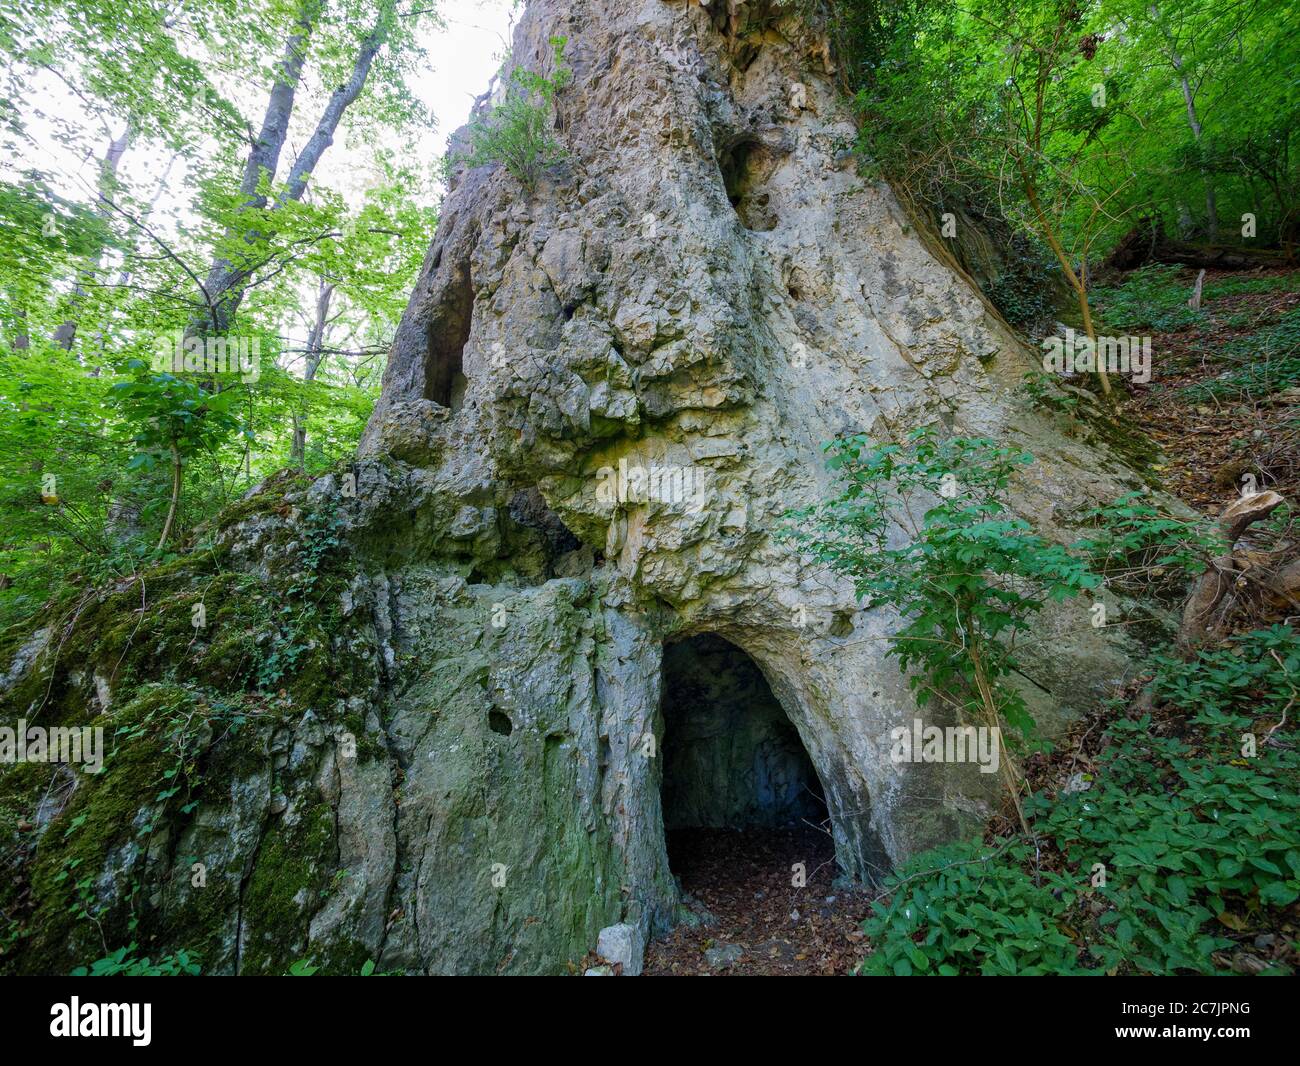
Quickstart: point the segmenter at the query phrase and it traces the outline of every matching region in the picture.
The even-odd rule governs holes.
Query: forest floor
[[[645,975],[829,975],[846,973],[865,953],[861,923],[869,904],[869,894],[860,886],[843,887],[829,834],[816,826],[789,829],[688,829],[668,833],[670,866],[679,879],[696,923],[681,925],[667,937],[648,945],[644,968]],[[801,862],[807,875],[804,887],[794,887],[792,866]]]
[[[1151,437],[1164,453],[1159,471],[1168,490],[1201,513],[1215,518],[1240,493],[1244,476],[1253,475],[1259,488],[1275,489],[1292,503],[1300,498],[1300,272],[1276,270],[1251,273],[1207,271],[1200,311],[1186,305],[1197,271],[1157,267],[1128,277],[1122,284],[1096,293],[1104,323],[1112,333],[1146,335],[1152,338],[1153,372],[1150,384],[1125,384],[1120,407],[1126,417]],[[817,828],[787,830],[683,830],[669,835],[670,862],[697,920],[648,945],[644,972],[648,975],[829,975],[850,973],[870,950],[861,929],[876,893],[861,886],[844,888],[829,835]],[[1055,795],[1073,775],[1094,770],[1105,714],[1078,723],[1050,755],[1034,755],[1025,766],[1033,791]],[[991,838],[1014,830],[1005,813],[989,822]],[[807,886],[791,887],[791,865],[806,863]]]
[[[1158,284],[1129,283],[1097,294],[1103,316],[1112,330],[1145,333],[1152,336],[1153,372],[1150,384],[1130,385],[1120,410],[1161,448],[1166,459],[1160,473],[1167,490],[1200,512],[1217,517],[1242,489],[1244,478],[1254,476],[1258,488],[1278,491],[1293,504],[1300,494],[1300,272],[1283,270],[1252,272],[1206,271],[1200,313],[1185,306],[1198,272],[1190,269],[1167,269],[1157,274]]]

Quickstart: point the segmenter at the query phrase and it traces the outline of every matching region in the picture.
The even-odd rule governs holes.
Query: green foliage
[[[1036,882],[1021,869],[1033,856],[1033,848],[1022,841],[996,848],[981,844],[956,845],[926,853],[904,867],[883,887],[891,895],[888,903],[877,902],[864,928],[875,949],[859,971],[865,975],[916,976],[1075,974],[1087,971],[1078,964],[1079,949],[1059,928],[1070,908],[1065,891],[1075,891],[1070,879],[1049,873]]]
[[[185,950],[160,957],[156,962],[147,957],[140,958],[135,955],[137,944],[131,943],[90,964],[73,970],[70,976],[198,976],[201,972],[199,961]]]
[[[120,404],[126,421],[134,427],[133,440],[137,450],[127,469],[150,469],[170,452],[178,453],[183,461],[203,451],[219,447],[229,435],[243,430],[239,420],[230,413],[237,394],[233,391],[209,391],[193,380],[184,380],[168,372],[140,373],[134,380],[118,382],[111,386],[111,393]],[[129,365],[136,372],[148,370],[142,361],[132,360]]]
[[[410,137],[391,137],[429,121],[404,80],[418,68],[420,31],[435,15],[428,4],[398,16],[394,3],[199,0],[165,12],[112,0],[52,0],[0,18],[5,153],[0,164],[0,516],[0,627],[31,616],[66,582],[130,576],[188,538],[194,529],[286,464],[319,473],[353,451],[377,395],[383,361],[434,226],[432,176]],[[241,185],[250,129],[258,129],[285,43],[305,12],[313,16],[292,118],[314,123],[331,91],[351,79],[362,39],[378,31],[383,42],[344,126],[350,158],[338,186],[314,176],[297,199],[287,187],[288,150],[277,174],[264,171],[252,198]],[[151,372],[156,337],[207,334],[260,341],[260,362],[249,381],[187,371]],[[215,329],[210,269],[225,260],[239,279],[237,314]],[[78,174],[58,173],[68,155],[78,160]]]
[[[1074,547],[1090,559],[1092,567],[1110,582],[1153,593],[1160,588],[1171,589],[1180,595],[1185,591],[1188,579],[1204,572],[1211,559],[1227,550],[1223,536],[1211,522],[1189,518],[1175,517],[1153,504],[1147,495],[1139,492],[1127,494],[1109,504],[1084,512],[1083,521],[1093,524],[1093,531],[1078,540]]]
[[[1292,272],[1261,277],[1221,276],[1206,280],[1201,310],[1187,307],[1193,273],[1171,265],[1153,265],[1127,273],[1120,284],[1093,289],[1093,297],[1105,330],[1115,333],[1154,331],[1164,333],[1184,331],[1191,359],[1201,366],[1217,371],[1217,376],[1177,389],[1176,397],[1191,404],[1213,401],[1259,401],[1300,384],[1300,310],[1281,301],[1264,301],[1229,314],[1215,308],[1220,302],[1246,296],[1293,292],[1300,286],[1300,274]]]
[[[1046,281],[1050,277],[1060,277],[1060,266],[1031,251],[1033,245],[1020,234],[1013,234],[1005,253],[1002,271],[986,290],[988,298],[1011,325],[1022,328],[1030,327],[1045,320],[1054,314],[1055,306],[1052,286]]]
[[[1160,654],[1153,659],[1155,698],[1183,713],[1179,729],[1158,725],[1150,714],[1111,720],[1091,789],[1050,800],[1040,795],[1025,805],[1046,859],[1021,842],[968,845],[926,853],[891,878],[865,929],[876,949],[862,969],[869,974],[1222,973],[1226,957],[1251,943],[1247,931],[1279,927],[1300,893],[1300,765],[1294,721],[1275,737],[1298,693],[1300,642],[1292,629],[1279,626],[1245,635],[1190,662]],[[1243,754],[1247,734],[1255,743],[1255,755]],[[1287,972],[1276,964],[1263,972]]]
[[[1257,402],[1300,384],[1300,355],[1292,355],[1277,360],[1248,365],[1225,373],[1218,378],[1179,390],[1180,398],[1194,403],[1212,400],[1252,401]]]
[[[1259,401],[1300,383],[1300,308],[1293,308],[1277,317],[1275,321],[1253,331],[1207,348],[1206,355],[1216,363],[1228,368],[1216,378],[1179,390],[1179,395],[1190,403],[1213,399],[1248,399]]]
[[[1154,264],[1126,274],[1122,285],[1094,289],[1094,298],[1100,315],[1109,330],[1115,333],[1142,331],[1171,332],[1206,321],[1206,312],[1188,307],[1190,291],[1177,266]]]
[[[1284,273],[1262,276],[1238,275],[1224,275],[1216,278],[1206,286],[1205,293],[1207,298],[1214,299],[1252,294],[1295,292],[1300,291],[1300,273]]]
[[[1082,399],[1061,389],[1056,378],[1042,371],[1030,371],[1022,380],[1024,390],[1034,405],[1045,410],[1072,415],[1078,411]]]
[[[262,649],[257,679],[258,688],[272,691],[284,678],[293,674],[299,669],[300,662],[313,648],[306,635],[317,627],[323,594],[322,583],[344,547],[341,536],[342,520],[337,514],[314,510],[304,516],[294,579],[285,589],[285,597],[275,607],[266,644]]]
[[[291,964],[285,976],[311,976],[316,974],[320,968],[309,959],[300,959]],[[362,965],[358,973],[359,976],[395,976],[396,972],[376,973],[376,965],[374,960],[367,959]]]
[[[113,750],[123,750],[148,738],[158,754],[152,784],[159,789],[153,797],[155,815],[141,822],[136,832],[136,837],[145,840],[157,829],[156,822],[171,804],[183,814],[189,814],[198,805],[193,798],[203,785],[198,758],[215,731],[228,735],[238,734],[247,722],[247,713],[238,702],[204,694],[192,693],[184,700],[160,700],[150,704],[147,712],[112,729]],[[111,765],[111,752],[104,762]]]
[[[471,168],[499,162],[530,192],[534,191],[543,171],[562,157],[560,146],[551,134],[552,112],[555,96],[570,81],[571,73],[563,63],[565,37],[554,37],[549,40],[554,52],[555,73],[549,78],[516,66],[504,100],[493,108],[489,115],[475,120],[470,127],[470,152],[461,159]]]
[[[1028,523],[1009,512],[1003,498],[1015,470],[1032,462],[1032,456],[984,439],[940,439],[929,429],[912,432],[904,444],[873,444],[863,435],[837,439],[827,446],[830,467],[839,471],[846,487],[830,504],[793,513],[786,533],[813,557],[850,576],[867,608],[889,607],[899,613],[902,625],[889,635],[890,650],[910,676],[919,704],[954,689],[970,694],[961,704],[967,711],[976,708],[985,681],[992,687],[997,713],[1028,737],[1033,723],[1018,692],[998,683],[1018,667],[1011,642],[1046,602],[1064,600],[1101,583],[1077,556],[1033,532]],[[906,514],[909,528],[895,529],[890,515]]]
[[[1156,654],[1150,662],[1154,668],[1153,693],[1158,699],[1196,710],[1193,722],[1223,731],[1228,755],[1235,748],[1233,731],[1250,731],[1255,720],[1270,711],[1249,711],[1250,701],[1262,700],[1265,708],[1285,707],[1295,693],[1300,674],[1300,642],[1292,628],[1276,625],[1266,630],[1257,630],[1220,648],[1200,651],[1193,661]]]
[[[1293,247],[1300,217],[1299,82],[1287,73],[1300,65],[1300,44],[1290,0],[1231,5],[1205,0],[1153,5],[1143,0],[907,0],[836,0],[830,5],[843,68],[861,119],[860,151],[869,174],[887,177],[902,197],[935,215],[949,204],[995,204],[1016,229],[1047,244],[1065,270],[1103,253],[1141,219],[1179,237]],[[1196,313],[1172,303],[1145,310],[1141,305],[1114,309],[1117,323],[1128,313],[1161,329],[1193,324]],[[1257,234],[1244,238],[1241,217],[1255,217]]]

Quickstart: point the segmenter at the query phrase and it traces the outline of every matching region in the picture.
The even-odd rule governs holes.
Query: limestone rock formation
[[[33,806],[47,793],[45,830],[16,835],[20,873],[6,905],[24,929],[10,967],[39,971],[82,961],[98,942],[57,912],[67,890],[57,876],[73,853],[86,860],[92,905],[121,940],[133,907],[149,951],[190,947],[212,972],[279,972],[302,957],[345,973],[372,959],[383,972],[581,972],[602,928],[623,924],[651,934],[676,921],[677,897],[665,850],[661,801],[664,643],[712,634],[750,656],[805,747],[823,791],[841,867],[868,880],[918,850],[974,828],[989,812],[994,783],[974,767],[890,763],[889,732],[919,715],[884,639],[897,619],[859,609],[850,585],[771,537],[779,516],[829,493],[820,445],[842,431],[893,439],[921,424],[1018,444],[1039,460],[1015,489],[1014,507],[1046,534],[1067,537],[1074,515],[1139,485],[1139,477],[1097,439],[1069,435],[1016,394],[1031,358],[970,288],[928,254],[886,187],[862,180],[848,157],[856,131],[836,90],[824,41],[796,3],[773,0],[531,0],[516,31],[512,62],[546,73],[559,35],[574,78],[556,99],[555,132],[566,153],[530,194],[502,166],[457,169],[354,468],[307,485],[277,481],[212,533],[208,556],[72,604],[38,645],[5,650],[6,715],[137,727],[194,779],[185,811],[124,759],[56,788],[32,766],[15,794]],[[1126,660],[1073,607],[1042,618],[1024,684],[1041,721],[1059,721],[1122,675]],[[259,641],[234,635],[276,599],[311,606],[290,626],[274,615]],[[187,627],[191,603],[228,604],[226,621],[197,635]]]

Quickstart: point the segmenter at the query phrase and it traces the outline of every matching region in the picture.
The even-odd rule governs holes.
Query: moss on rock
[[[0,778],[0,837],[4,842],[0,971],[62,973],[129,942],[191,950],[210,966],[234,968],[241,925],[256,950],[249,964],[255,972],[279,972],[295,942],[303,942],[311,909],[286,902],[281,889],[289,879],[315,900],[333,872],[333,814],[318,794],[310,814],[271,824],[269,813],[269,735],[310,715],[328,727],[365,736],[364,724],[344,699],[377,684],[374,654],[360,618],[342,619],[338,602],[356,572],[332,514],[292,513],[285,496],[302,481],[286,476],[231,508],[211,531],[215,540],[100,590],[60,596],[50,606],[48,639],[0,698],[0,719],[36,725],[103,728],[105,759],[101,773],[35,762],[7,768]],[[7,670],[32,635],[10,631],[0,649]],[[261,547],[251,565],[231,549],[250,526]],[[202,887],[191,885],[193,863],[203,866]]]

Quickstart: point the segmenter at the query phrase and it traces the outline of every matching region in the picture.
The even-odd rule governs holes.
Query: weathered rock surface
[[[381,971],[460,973],[577,972],[607,926],[662,930],[680,913],[665,851],[659,758],[664,642],[713,633],[751,656],[797,733],[823,786],[840,865],[862,879],[981,823],[996,785],[973,765],[891,764],[889,731],[919,715],[884,641],[897,619],[859,609],[850,586],[770,536],[780,515],[828,494],[820,444],[845,430],[890,440],[921,424],[1013,443],[1038,457],[1012,501],[1044,534],[1068,536],[1074,515],[1139,483],[1102,444],[1068,437],[1015,395],[1030,360],[973,292],[925,252],[886,188],[864,182],[844,159],[855,132],[830,76],[823,43],[791,3],[532,0],[515,35],[514,62],[549,71],[552,36],[564,36],[574,80],[557,98],[556,132],[568,153],[530,195],[500,166],[458,171],[392,353],[381,397],[350,473],[267,488],[213,533],[209,553],[69,606],[48,634],[4,652],[5,716],[137,728],[142,740],[110,760],[104,775],[52,791],[48,768],[29,766],[5,785],[7,810],[45,809],[45,829],[7,828],[14,886],[2,900],[17,932],[7,969],[58,971],[99,954],[98,930],[68,917],[67,861],[83,859],[100,928],[153,954],[186,946],[213,972],[282,972],[298,958],[347,974],[371,959]],[[1032,708],[1049,725],[1090,701],[1127,663],[1076,607],[1045,616],[1025,657]],[[186,791],[165,798],[158,767],[179,765]],[[189,608],[206,601],[211,625],[195,635]]]
[[[699,633],[716,633],[753,656],[798,731],[826,789],[840,862],[859,877],[959,832],[986,813],[989,782],[963,768],[890,765],[886,741],[891,727],[911,720],[916,709],[883,641],[895,619],[858,610],[850,588],[769,536],[782,512],[820,500],[830,487],[819,446],[836,432],[864,430],[888,440],[924,423],[1017,444],[1040,460],[1016,490],[1015,507],[1047,534],[1063,533],[1078,510],[1137,485],[1137,477],[1103,447],[1068,438],[1015,395],[1030,358],[970,290],[926,253],[886,188],[863,182],[843,158],[856,133],[829,76],[819,38],[787,3],[532,3],[517,34],[515,60],[547,73],[554,63],[548,38],[563,35],[574,81],[559,95],[557,121],[568,155],[529,198],[502,167],[458,173],[396,347],[361,454],[380,456],[404,405],[445,399],[453,413],[432,434],[440,443],[439,488],[498,512],[511,491],[536,490],[565,527],[595,553],[603,604],[651,649],[643,671],[654,706],[661,642]],[[1068,611],[1044,618],[1028,696],[1048,722],[1087,701],[1124,668],[1124,658]],[[657,774],[638,780],[627,754],[637,737],[609,735],[610,765],[628,776],[627,818],[657,808]],[[432,396],[446,364],[465,378],[463,389]],[[659,885],[664,862],[658,856],[636,879]],[[657,914],[663,901],[632,891]]]
[[[645,931],[640,925],[621,923],[601,930],[597,940],[596,953],[610,963],[620,965],[622,976],[639,976],[642,971],[645,947]]]

